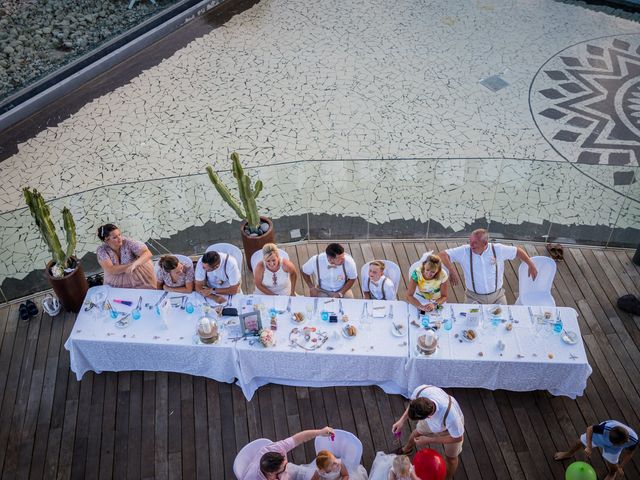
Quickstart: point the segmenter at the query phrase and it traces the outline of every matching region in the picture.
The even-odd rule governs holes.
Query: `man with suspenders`
[[[469,244],[446,250],[438,254],[449,271],[450,278],[452,285],[458,285],[460,281],[458,274],[453,266],[454,262],[460,264],[464,272],[466,291],[466,303],[495,304],[507,304],[505,293],[503,288],[504,266],[505,260],[512,260],[517,257],[528,265],[528,274],[534,281],[537,276],[537,269],[529,256],[522,248],[504,245],[499,243],[489,243],[489,235],[485,229],[477,229],[472,232],[469,238]]]
[[[438,387],[427,385],[421,385],[415,389],[411,396],[411,402],[400,419],[392,427],[392,432],[396,434],[401,431],[404,422],[408,419],[418,421],[416,428],[411,434],[406,445],[400,448],[396,453],[401,454],[410,454],[415,447],[422,448],[428,447],[432,444],[443,444],[447,469],[446,479],[449,480],[453,478],[459,462],[458,458],[462,450],[464,438],[464,417],[457,400]]]
[[[225,303],[230,295],[234,295],[240,293],[240,289],[241,275],[239,266],[235,258],[229,254],[209,250],[198,260],[195,271],[195,290],[206,298],[210,298],[219,303]]]
[[[346,254],[343,247],[339,244],[335,243],[331,243],[327,247],[324,253],[312,256],[302,267],[302,276],[310,290],[310,295],[314,297],[354,298],[351,289],[357,278],[357,268],[354,260],[350,255]],[[319,285],[313,284],[312,275],[316,276]]]

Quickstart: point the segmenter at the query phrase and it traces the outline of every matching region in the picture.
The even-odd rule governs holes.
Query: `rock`
[[[9,55],[10,55],[14,54],[15,50],[13,47],[9,46],[8,46],[3,49],[3,52]]]
[[[258,234],[256,233],[253,233],[249,234],[249,237],[258,237]]]
[[[269,224],[265,222],[260,224],[260,230],[264,233],[266,233],[269,229]]]

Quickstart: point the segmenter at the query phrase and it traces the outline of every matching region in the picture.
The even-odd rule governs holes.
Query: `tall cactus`
[[[52,255],[55,267],[51,273],[55,276],[63,276],[65,268],[69,267],[69,261],[75,250],[77,241],[75,224],[71,212],[65,207],[62,212],[64,225],[64,229],[66,233],[67,246],[66,251],[63,248],[57,234],[55,226],[51,218],[50,209],[39,192],[35,188],[31,191],[27,188],[23,188],[23,192],[26,202],[40,232]]]
[[[263,184],[261,180],[257,180],[252,190],[250,178],[246,175],[242,166],[241,166],[238,154],[235,152],[230,155],[232,162],[232,169],[233,175],[237,182],[238,186],[239,195],[242,205],[235,199],[229,190],[222,182],[220,178],[210,165],[206,169],[210,179],[216,189],[225,202],[231,207],[242,220],[246,220],[249,229],[251,233],[260,234],[260,217],[257,206],[256,199],[263,188]]]

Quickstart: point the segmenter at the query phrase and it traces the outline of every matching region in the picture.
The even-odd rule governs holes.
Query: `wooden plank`
[[[244,416],[244,426],[243,423],[243,415],[235,416],[236,412],[240,412],[243,408],[244,400],[238,387],[225,384],[219,384],[220,410],[225,413],[221,417],[221,424],[223,448],[224,472],[225,478],[233,478],[232,464],[236,454],[248,441],[246,434],[246,413]],[[243,439],[238,442],[237,439]]]
[[[141,450],[141,474],[142,478],[153,478],[155,475],[155,417],[156,377],[155,372],[144,372],[143,380],[142,401],[141,428],[142,441]]]
[[[180,418],[181,434],[181,448],[182,478],[195,478],[196,474],[195,448],[195,434],[193,396],[193,377],[189,375],[180,375],[180,395],[179,410],[174,414],[179,414]]]
[[[143,438],[142,435],[142,422],[143,372],[132,372],[130,378],[129,413],[127,460],[127,478],[141,478],[141,455]]]
[[[209,449],[210,452],[217,452],[213,455],[209,455],[210,478],[223,478],[224,474],[224,456],[221,427],[222,425],[219,392],[219,383],[209,379],[205,379],[207,406],[207,429]]]
[[[99,476],[100,479],[109,479],[113,477],[114,461],[116,421],[116,410],[118,387],[118,374],[114,372],[106,372],[101,375],[105,375],[105,385],[104,402],[102,418],[102,431],[100,447]],[[167,375],[159,373],[158,375]]]
[[[118,478],[125,478],[127,474],[128,440],[129,424],[131,372],[120,372],[118,375],[118,387],[116,397],[116,412],[115,435],[114,462],[114,476]]]
[[[194,447],[195,455],[196,477],[200,479],[205,479],[212,478],[210,471],[209,460],[210,455],[207,425],[207,396],[205,379],[202,377],[193,377],[193,406],[194,428]]]
[[[104,400],[106,375],[93,375],[93,385],[91,395],[91,404],[89,410],[89,422],[87,430],[86,455],[86,466],[84,471],[78,470],[78,474],[84,478],[98,478],[100,474],[100,455],[102,431],[102,418],[104,407]]]

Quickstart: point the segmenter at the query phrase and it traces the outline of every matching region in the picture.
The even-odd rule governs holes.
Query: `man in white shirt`
[[[326,247],[325,253],[312,256],[302,267],[302,276],[304,280],[309,287],[311,296],[315,297],[354,298],[351,289],[357,278],[357,268],[355,262],[351,256],[345,253],[344,249],[340,244],[332,243]],[[318,283],[317,287],[314,283],[311,276],[315,274]]]
[[[228,254],[209,250],[198,260],[195,271],[195,290],[206,298],[211,298],[218,303],[225,303],[229,295],[234,295],[240,292],[240,288],[241,276],[240,269],[235,258]]]
[[[416,428],[411,434],[406,445],[398,450],[398,454],[410,454],[414,448],[425,448],[433,444],[443,444],[447,469],[446,480],[452,479],[457,469],[464,440],[464,416],[458,403],[454,398],[438,387],[427,385],[421,385],[415,389],[411,396],[411,402],[400,419],[392,427],[392,433],[397,434],[401,432],[404,422],[408,419],[418,421]]]
[[[522,248],[504,245],[499,243],[489,243],[489,235],[485,229],[477,229],[472,232],[469,238],[469,244],[446,250],[438,254],[449,271],[450,278],[453,285],[458,285],[460,281],[458,274],[453,266],[454,262],[460,264],[464,272],[466,291],[466,303],[495,304],[507,304],[505,293],[503,288],[504,266],[505,260],[512,260],[517,257],[528,265],[528,274],[534,281],[537,276],[537,269],[529,256]]]

